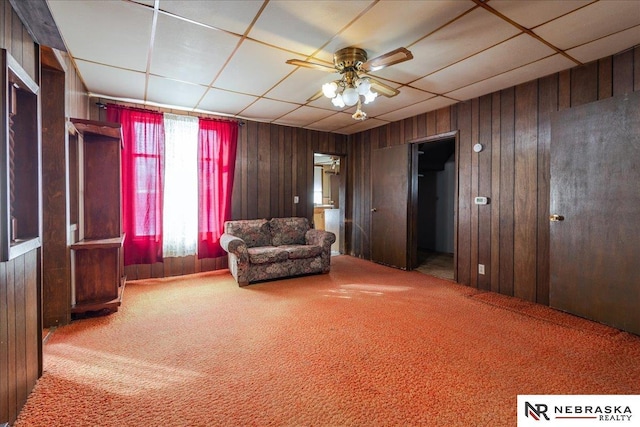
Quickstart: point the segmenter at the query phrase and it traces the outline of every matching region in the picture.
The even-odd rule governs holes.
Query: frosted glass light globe
[[[332,100],[332,104],[337,107],[340,108],[346,107],[345,106],[345,104],[343,98],[341,94],[337,94]]]
[[[333,98],[336,96],[337,84],[334,82],[330,82],[322,85],[322,91],[324,95],[328,98]]]
[[[368,79],[359,79],[358,81],[357,90],[360,95],[365,95],[366,93],[370,91],[371,85]]]
[[[359,96],[357,91],[354,88],[350,87],[343,91],[342,96],[344,102],[347,106],[351,106],[355,105],[358,101]]]
[[[370,90],[368,92],[364,94],[365,100],[365,104],[368,104],[374,101],[378,95],[378,93]]]

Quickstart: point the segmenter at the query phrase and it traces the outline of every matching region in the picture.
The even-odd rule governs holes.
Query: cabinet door
[[[75,250],[75,287],[76,307],[87,304],[104,303],[118,298],[120,280],[119,273],[119,250],[116,248],[107,248],[105,249]]]

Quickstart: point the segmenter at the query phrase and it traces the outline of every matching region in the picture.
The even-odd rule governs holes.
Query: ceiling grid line
[[[514,26],[523,32],[527,34],[541,42],[573,62],[577,65],[584,65],[580,61],[567,54],[564,50],[560,49],[537,34],[533,31],[523,26],[499,12],[494,9],[490,6],[481,0],[472,0],[480,6],[490,12]]]
[[[158,11],[159,5],[160,0],[154,0],[153,14],[151,27],[151,31],[149,45],[148,49],[147,62],[145,72],[145,76],[144,101],[147,101],[148,92],[149,78],[155,41],[155,37],[157,26]]]

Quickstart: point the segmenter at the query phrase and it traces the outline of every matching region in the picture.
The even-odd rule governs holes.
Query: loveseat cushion
[[[241,220],[227,221],[224,226],[224,232],[240,238],[245,241],[245,243],[248,248],[263,246],[271,246],[271,237],[269,220],[263,219],[257,219],[255,220]]]
[[[299,259],[312,258],[321,255],[323,250],[322,246],[316,245],[284,245],[278,246],[278,250],[279,249],[285,250],[288,254],[289,259]]]
[[[269,221],[271,233],[271,243],[274,246],[289,245],[301,245],[305,244],[305,234],[310,228],[309,223],[307,218],[295,217],[291,217],[287,218],[274,218]]]
[[[270,246],[263,246],[259,247],[248,248],[248,252],[250,263],[255,264],[260,264],[273,263],[285,261],[289,258],[289,253],[285,250],[278,247]]]

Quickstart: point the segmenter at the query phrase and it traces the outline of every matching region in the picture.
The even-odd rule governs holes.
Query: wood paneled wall
[[[370,260],[371,219],[370,212],[371,177],[370,172],[371,153],[374,148],[407,143],[412,140],[458,130],[456,161],[458,166],[457,235],[457,278],[459,283],[518,297],[543,304],[549,304],[549,273],[550,115],[557,111],[640,89],[640,46],[620,54],[435,111],[410,118],[355,135],[349,149],[349,188],[352,192],[350,209],[346,213],[351,220],[350,246],[349,254]],[[488,206],[473,205],[473,196],[488,196],[492,200]],[[473,153],[472,146],[479,142],[486,148],[480,153]],[[485,275],[478,275],[478,264],[485,264]]]
[[[38,251],[35,250],[8,262],[0,263],[0,422],[13,422],[25,402],[41,373],[41,341],[39,307],[38,301],[39,297],[39,258]]]
[[[90,98],[84,85],[73,64],[66,53],[61,53],[62,56],[66,64],[65,75],[66,82],[65,105],[65,114],[66,118],[73,118],[90,119]]]
[[[41,362],[40,293],[40,250],[34,250],[7,262],[0,263],[0,423],[14,421],[41,372]],[[16,60],[35,82],[40,83],[39,66],[39,48],[33,41],[8,1],[0,0],[0,48],[5,48]]]
[[[69,224],[67,211],[69,202],[68,195],[67,155],[66,144],[67,130],[65,116],[65,73],[44,66],[41,71],[42,139],[42,164],[43,186],[42,204],[43,208],[42,260],[43,310],[43,327],[50,327],[64,325],[70,322],[71,309],[70,249],[68,243]]]
[[[232,219],[250,219],[295,216],[307,217],[311,222],[313,219],[313,152],[342,155],[347,154],[348,136],[251,121],[245,121],[239,126],[237,153],[232,202]],[[164,262],[151,265],[138,265],[124,267],[128,280],[172,276],[227,268],[226,256],[221,258],[199,260],[192,256],[181,258],[167,258]],[[294,204],[294,196],[299,196],[299,202]]]
[[[348,136],[249,121],[240,127],[234,186],[232,211],[233,219],[249,219],[296,216],[303,217],[313,220],[313,152],[342,155],[347,154]],[[299,196],[299,202],[294,204],[294,196]]]

